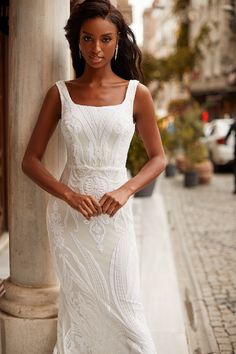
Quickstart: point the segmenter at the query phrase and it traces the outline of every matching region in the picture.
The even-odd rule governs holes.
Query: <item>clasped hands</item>
[[[115,215],[115,214],[127,201],[131,195],[128,189],[120,187],[116,190],[109,192],[105,193],[99,201],[92,195],[86,195],[82,194],[72,191],[68,192],[66,197],[66,201],[70,206],[78,211],[88,220],[92,217],[98,216],[102,214],[107,214],[111,217]]]

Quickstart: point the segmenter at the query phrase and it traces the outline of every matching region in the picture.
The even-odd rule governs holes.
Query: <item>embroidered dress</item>
[[[52,354],[157,354],[154,345],[151,335],[147,326],[140,294],[139,271],[139,261],[135,236],[132,208],[132,198],[112,217],[106,214],[102,214],[88,220],[80,213],[58,198],[50,196],[47,208],[47,225],[51,250],[57,275],[60,283],[59,305],[57,331],[57,342]],[[56,83],[59,91],[62,107],[62,116],[59,124],[67,147],[67,161],[60,180],[74,191],[95,196],[99,200],[105,193],[118,188],[128,180],[126,162],[128,150],[135,128],[133,120],[133,103],[138,81],[130,79],[124,101],[120,104],[108,106],[93,106],[74,104],[63,80]]]

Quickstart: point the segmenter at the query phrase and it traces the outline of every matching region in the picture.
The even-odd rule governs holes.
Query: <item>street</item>
[[[160,189],[165,201],[171,233],[172,242],[175,252],[175,257],[182,295],[185,306],[189,340],[192,353],[217,354],[215,353],[229,354],[236,353],[236,219],[236,196],[232,194],[233,186],[233,178],[231,174],[222,174],[214,174],[212,182],[208,185],[202,185],[189,189],[183,187],[183,175],[178,175],[172,179],[162,178]]]

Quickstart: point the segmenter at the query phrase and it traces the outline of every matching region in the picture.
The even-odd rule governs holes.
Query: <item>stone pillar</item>
[[[28,178],[23,173],[21,169],[22,158],[37,118],[44,97],[49,87],[59,79],[70,79],[70,67],[69,48],[65,38],[63,29],[69,16],[70,6],[69,0],[10,0],[9,75],[9,199],[10,269],[10,276],[5,285],[6,293],[4,297],[0,299],[0,337],[0,354],[51,354],[56,338],[58,282],[54,273],[48,240],[45,219],[46,205],[48,195]],[[64,147],[62,147],[60,134],[57,129],[48,146],[44,161],[51,173],[58,177],[63,166],[64,158]]]

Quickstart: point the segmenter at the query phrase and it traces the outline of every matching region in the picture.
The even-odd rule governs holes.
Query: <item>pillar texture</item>
[[[9,82],[9,216],[10,252],[10,277],[6,282],[6,295],[0,299],[0,311],[1,342],[0,353],[5,354],[35,353],[40,354],[52,353],[52,346],[55,341],[57,308],[58,283],[54,273],[48,240],[45,218],[47,194],[22,173],[21,166],[22,158],[37,118],[44,97],[49,87],[53,85],[59,79],[69,79],[70,71],[69,51],[63,28],[69,15],[70,2],[63,0],[11,0],[10,5]],[[44,161],[51,173],[58,177],[63,166],[65,154],[61,141],[60,133],[56,130],[49,144]],[[17,349],[13,344],[17,342]]]

